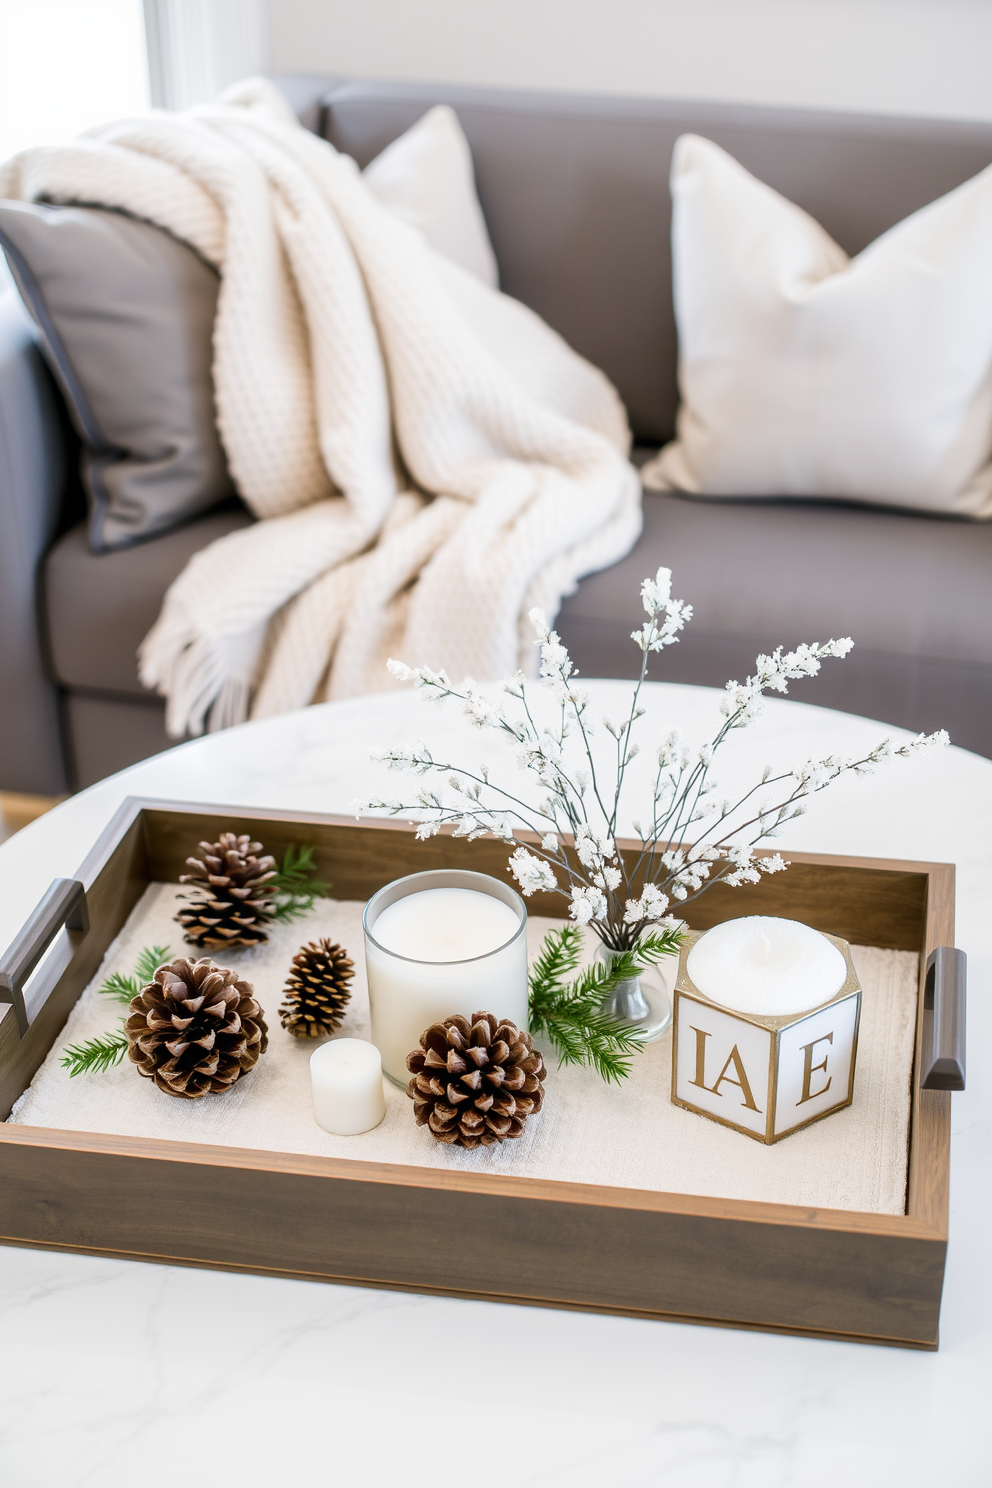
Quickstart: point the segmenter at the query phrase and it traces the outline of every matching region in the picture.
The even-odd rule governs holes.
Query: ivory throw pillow
[[[385,148],[363,171],[363,180],[382,205],[422,233],[432,247],[495,289],[498,285],[497,264],[476,190],[471,150],[454,110],[444,104],[431,108],[416,124]]]
[[[672,164],[674,297],[679,338],[681,403],[676,438],[643,471],[646,485],[721,496],[803,496],[861,501],[974,518],[992,518],[992,167],[890,229],[851,260],[813,218],[752,176],[713,142],[688,134],[677,141]]]

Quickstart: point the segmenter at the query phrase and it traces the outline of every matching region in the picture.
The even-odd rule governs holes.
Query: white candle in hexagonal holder
[[[706,932],[689,932],[681,950],[674,1004],[672,1101],[769,1144],[852,1103],[861,993],[847,942],[792,920],[754,916],[725,922]]]

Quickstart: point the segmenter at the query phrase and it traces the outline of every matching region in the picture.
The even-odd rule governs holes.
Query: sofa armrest
[[[58,531],[66,476],[66,452],[56,393],[36,344],[33,326],[15,291],[0,286],[0,790],[50,795],[65,792],[67,783],[60,731],[58,691],[48,677],[40,629],[39,587],[41,562]]]

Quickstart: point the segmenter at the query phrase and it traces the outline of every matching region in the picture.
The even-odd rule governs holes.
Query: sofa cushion
[[[818,678],[790,685],[790,697],[873,717],[917,731],[947,726],[955,743],[988,754],[992,734],[992,528],[840,505],[716,501],[647,492],[644,499],[644,532],[630,555],[612,568],[589,576],[563,605],[556,625],[583,676],[634,676],[641,659],[629,633],[642,622],[639,583],[663,564],[674,569],[674,593],[694,604],[694,617],[677,644],[652,661],[655,679],[720,687],[751,672],[758,652],[851,634],[857,644],[847,659],[826,663]],[[164,592],[195,551],[253,519],[241,508],[219,510],[149,544],[111,554],[93,555],[82,524],[61,537],[45,561],[44,592],[51,658],[57,680],[71,689],[151,700],[137,678],[136,650],[159,612]]]
[[[56,679],[65,686],[147,698],[153,696],[138,682],[136,650],[158,616],[165,592],[193,554],[220,537],[251,524],[253,519],[240,503],[233,503],[152,541],[113,552],[95,554],[88,545],[85,522],[78,524],[58,540],[45,560],[43,589],[50,659]]]
[[[0,239],[23,297],[38,324],[43,348],[63,391],[83,444],[82,473],[90,504],[90,539],[95,552],[120,548],[174,528],[234,493],[216,426],[212,376],[212,331],[219,289],[219,275],[190,248],[156,227],[104,209],[5,202],[0,203]]]
[[[612,568],[586,578],[562,607],[556,626],[581,672],[589,676],[635,676],[641,657],[629,634],[643,619],[639,598],[640,581],[663,565],[673,570],[673,593],[694,605],[694,616],[679,641],[651,663],[654,679],[717,686],[753,673],[755,655],[802,642],[851,635],[856,644],[847,659],[826,662],[818,678],[790,685],[789,697],[872,717],[920,732],[947,726],[955,743],[988,754],[992,737],[992,527],[836,504],[724,501],[647,492],[644,501],[644,531],[632,553]]]

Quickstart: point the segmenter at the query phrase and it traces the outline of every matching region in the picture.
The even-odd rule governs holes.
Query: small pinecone
[[[192,1099],[227,1091],[241,1076],[251,1070],[267,1046],[267,1026],[250,984],[206,958],[193,961],[177,958],[157,970],[154,977],[130,1003],[131,1014],[126,1023],[129,1059],[166,1094]]]
[[[295,1036],[301,1038],[315,1038],[330,1035],[339,1027],[351,994],[350,985],[354,972],[354,964],[341,946],[325,938],[302,947],[294,957],[284,992],[285,1000],[278,1011],[282,1026]]]
[[[420,1039],[420,1048],[409,1053],[406,1063],[413,1076],[406,1090],[415,1102],[414,1113],[418,1125],[427,1124],[435,1140],[471,1148],[494,1144],[521,1136],[527,1118],[541,1109],[546,1068],[541,1054],[535,1050],[530,1035],[487,1012],[478,1012],[469,1020],[459,1014],[427,1029]]]
[[[199,843],[200,858],[188,857],[187,866],[194,871],[181,875],[180,882],[200,886],[203,893],[190,897],[190,904],[175,916],[184,929],[186,939],[195,946],[214,949],[256,944],[268,940],[267,924],[271,921],[275,906],[274,896],[265,886],[276,876],[276,863],[272,856],[257,857],[263,850],[261,844],[230,832],[222,833],[217,843]]]

